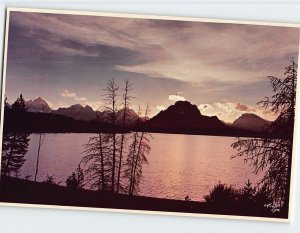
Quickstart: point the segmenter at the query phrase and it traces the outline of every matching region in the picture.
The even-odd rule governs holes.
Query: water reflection
[[[242,187],[249,178],[255,185],[261,176],[253,174],[251,168],[245,165],[242,158],[230,160],[230,156],[236,152],[230,146],[236,138],[226,137],[187,135],[159,134],[154,133],[152,139],[149,143],[151,146],[151,150],[147,158],[149,165],[143,165],[143,178],[140,182],[139,187],[139,195],[166,198],[183,199],[187,194],[193,200],[203,200],[203,196],[207,194],[212,187],[220,181],[224,183],[231,184],[238,188]],[[89,141],[90,137],[98,136],[94,134],[46,134],[46,140],[41,149],[40,155],[39,172],[37,176],[37,181],[42,181],[46,179],[47,175],[53,175],[58,183],[64,184],[67,178],[75,171],[85,155],[85,149],[84,145]],[[30,144],[28,153],[26,155],[27,160],[21,170],[21,176],[34,175],[37,155],[39,136],[37,133],[30,136]],[[128,187],[129,178],[122,176],[122,186]],[[130,191],[128,189],[124,189],[125,193]],[[125,152],[128,153],[129,149],[128,147]],[[126,171],[125,166],[122,172]],[[124,164],[128,161],[124,159]],[[128,140],[132,143],[132,139]]]

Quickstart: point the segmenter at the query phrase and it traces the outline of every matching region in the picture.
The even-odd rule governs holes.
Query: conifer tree
[[[4,132],[3,135],[2,145],[1,174],[4,176],[10,175],[13,173],[18,174],[19,170],[23,165],[25,161],[25,154],[27,153],[29,145],[29,133],[23,132]],[[12,105],[11,109],[18,114],[19,120],[22,120],[22,113],[26,111],[25,101],[22,94],[17,99]]]
[[[273,199],[274,202],[278,204],[286,210],[288,209],[290,188],[291,170],[293,135],[293,130],[295,115],[296,89],[297,76],[297,65],[292,58],[291,64],[285,67],[284,78],[279,78],[272,76],[267,76],[270,80],[274,93],[272,97],[257,103],[265,109],[269,108],[280,116],[272,123],[269,130],[273,133],[274,137],[254,138],[238,138],[237,141],[232,144],[232,147],[237,149],[239,152],[232,157],[244,157],[244,160],[253,166],[255,174],[262,171],[264,175],[259,184],[266,189],[269,194]]]

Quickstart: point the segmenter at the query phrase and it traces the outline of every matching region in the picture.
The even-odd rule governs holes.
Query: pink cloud
[[[247,111],[249,109],[246,105],[239,103],[237,103],[235,107],[236,110],[243,111]]]

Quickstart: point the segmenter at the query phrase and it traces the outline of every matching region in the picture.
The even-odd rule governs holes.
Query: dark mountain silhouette
[[[81,133],[87,133],[110,132],[114,131],[121,132],[124,130],[120,128],[122,127],[114,126],[108,123],[99,121],[95,119],[90,121],[81,120],[77,120],[73,118],[57,114],[49,113],[34,112],[30,112],[26,111],[21,114],[10,109],[4,111],[4,132],[14,132],[43,133],[64,133],[68,132]]]
[[[46,101],[40,97],[37,98],[33,100],[25,101],[25,104],[27,108],[27,111],[32,112],[41,112],[48,113],[52,111],[52,109],[51,109]]]
[[[127,110],[126,121],[126,125],[129,126],[133,126],[140,118],[137,114],[133,109],[129,109]],[[125,108],[121,109],[117,112],[116,117],[117,125],[122,125],[123,117],[123,116],[125,109],[123,109]]]
[[[38,106],[47,106],[37,104],[36,108],[31,107],[31,111],[27,111],[21,114],[15,112],[10,109],[6,109],[4,115],[4,131],[8,132],[12,131],[29,132],[59,133],[70,132],[92,133],[101,132],[115,132],[142,131],[164,133],[204,135],[236,136],[255,137],[271,137],[271,132],[254,131],[253,128],[244,128],[236,122],[234,126],[226,124],[220,120],[215,116],[203,116],[196,106],[187,101],[178,101],[173,105],[169,106],[166,110],[162,111],[152,118],[145,121],[141,118],[131,109],[129,111],[127,125],[122,129],[122,124],[123,108],[116,113],[117,123],[114,127],[108,120],[108,115],[106,111],[101,112],[103,117],[98,120],[96,118],[96,112],[90,107],[77,104],[67,108],[60,108],[49,113],[45,112],[47,108],[39,108]],[[262,126],[265,120],[258,123],[248,123],[248,125],[258,125]],[[273,136],[275,137],[286,137],[285,132]],[[39,97],[35,103],[43,103]],[[257,119],[253,117],[248,117],[249,122],[252,118]]]
[[[155,116],[146,122],[145,121],[145,126],[157,129],[167,129],[174,130],[178,129],[179,130],[183,129],[187,130],[190,129],[194,130],[201,129],[223,129],[227,127],[224,123],[219,120],[215,115],[211,117],[202,115],[200,111],[196,105],[194,105],[187,101],[178,101],[173,105],[169,106],[167,109],[160,112]]]
[[[43,113],[51,113],[55,114],[69,117],[78,120],[90,121],[96,119],[96,111],[95,111],[88,105],[85,106],[85,107],[80,104],[76,104],[69,107],[62,107],[56,110],[52,110],[47,102],[47,101],[40,97],[39,97],[34,100],[30,100],[25,102],[27,109],[28,112]],[[127,115],[126,118],[127,118],[126,123],[127,126],[132,126],[136,123],[139,118],[139,117],[136,112],[132,109],[128,109]],[[124,111],[124,109],[121,109],[117,111],[116,116],[116,121],[117,125],[121,125]],[[109,117],[108,116],[108,112],[107,114],[104,110],[102,113],[103,118],[102,120],[107,122]]]
[[[88,121],[97,119],[96,118],[96,111],[94,111],[91,107],[87,105],[84,108],[81,104],[76,104],[66,108],[60,108],[57,110],[53,110],[51,113],[65,116],[70,117],[77,120],[83,120]],[[131,126],[136,122],[139,117],[135,112],[134,110],[130,109],[129,108],[126,118],[127,118],[126,123],[126,125]],[[124,111],[124,109],[120,109],[116,114],[116,123],[117,125],[121,125]],[[109,113],[106,111],[104,111],[100,113],[102,117],[101,118],[103,122],[109,122]]]
[[[254,114],[250,113],[245,113],[243,114],[233,122],[232,127],[259,132],[263,132],[267,130],[268,130],[269,126],[270,126],[271,122],[264,119]]]
[[[133,109],[128,109],[126,115],[125,127],[126,126],[132,126],[136,124],[136,123],[140,118],[137,114]],[[108,111],[104,110],[104,111],[98,113],[100,117],[101,121],[106,122],[110,122],[111,118],[111,113]],[[121,109],[116,112],[116,125],[121,126],[123,125],[123,121],[124,109]]]
[[[94,110],[89,106],[87,104],[84,108],[83,106],[79,104],[76,104],[66,108],[60,108],[57,110],[53,110],[51,113],[65,116],[70,117],[77,120],[83,120],[88,121],[96,119],[96,114]]]

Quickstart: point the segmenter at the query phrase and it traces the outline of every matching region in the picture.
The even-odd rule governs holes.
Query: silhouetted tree
[[[209,195],[204,196],[204,198],[206,202],[214,207],[216,207],[221,210],[229,208],[236,205],[237,200],[238,198],[238,194],[239,192],[232,187],[234,186],[228,186],[225,184],[220,183],[213,187],[214,188],[210,191]]]
[[[106,134],[98,133],[98,135],[90,138],[87,144],[85,144],[85,149],[84,153],[86,154],[82,159],[81,163],[86,167],[84,175],[85,175],[85,179],[86,185],[90,185],[90,188],[105,191],[111,190],[111,149],[109,145],[111,139],[110,135]]]
[[[58,181],[60,182],[56,182],[54,176],[52,175],[47,175],[47,177],[42,183],[46,184],[47,185],[58,185],[62,182]]]
[[[271,110],[279,115],[277,119],[271,124],[270,129],[277,138],[238,138],[236,142],[232,144],[232,147],[238,149],[238,153],[231,157],[244,157],[245,162],[250,163],[253,167],[256,174],[261,171],[263,171],[264,175],[259,184],[265,188],[273,199],[275,203],[279,203],[280,206],[284,206],[286,211],[288,208],[290,183],[291,173],[292,146],[293,142],[293,129],[295,114],[296,82],[297,84],[297,66],[293,58],[290,65],[285,68],[284,77],[283,79],[271,76],[267,76],[270,80],[274,93],[273,97],[257,103],[264,108],[271,108]]]
[[[112,139],[111,147],[112,155],[111,180],[111,191],[114,192],[115,190],[115,179],[116,179],[115,175],[116,171],[117,151],[117,135],[115,131],[116,123],[117,103],[117,99],[118,95],[117,92],[119,89],[119,87],[114,80],[114,79],[107,81],[107,86],[104,90],[105,94],[104,93],[105,98],[106,99],[104,99],[107,104],[105,108],[106,113],[108,117],[109,122],[114,128],[114,129],[111,135]]]
[[[25,101],[22,94],[20,94],[20,95],[14,103],[12,104],[11,109],[16,112],[21,113],[27,111],[27,108],[25,104]]]
[[[241,198],[242,199],[243,199],[247,201],[252,201],[254,197],[254,196],[256,193],[257,188],[252,186],[252,184],[249,179],[248,180],[243,189],[242,188],[240,192]]]
[[[45,139],[45,135],[41,133],[39,135],[38,149],[37,154],[36,167],[34,179],[35,183],[37,179],[38,170],[39,166],[40,150],[43,143]]]
[[[23,165],[25,161],[24,157],[28,150],[29,142],[29,134],[25,133],[19,133],[13,132],[15,133],[7,133],[3,135],[2,153],[1,164],[2,170],[2,175],[6,176],[9,175],[13,172],[16,174]]]
[[[66,179],[66,186],[71,189],[79,189],[83,188],[84,184],[84,176],[83,169],[82,169],[79,164],[78,166],[74,172]]]
[[[108,191],[115,192],[116,188],[116,178],[118,153],[119,151],[118,146],[119,138],[116,132],[118,104],[117,101],[119,87],[113,79],[108,81],[105,89],[103,89],[104,93],[104,101],[106,105],[101,112],[97,112],[96,115],[98,121],[105,121],[111,124],[112,128],[110,133],[105,134],[101,133],[98,133],[97,136],[90,137],[90,138],[87,144],[85,144],[85,149],[84,153],[86,154],[83,158],[81,162],[86,167],[85,173],[87,184],[91,185],[91,188],[95,189]]]
[[[205,201],[210,207],[219,213],[229,213],[233,214],[235,213],[239,213],[255,215],[259,214],[262,215],[267,214],[271,215],[272,211],[264,206],[272,201],[271,200],[264,188],[258,189],[257,187],[253,187],[251,182],[248,179],[248,181],[243,188],[239,189],[234,188],[233,186],[229,186],[220,182],[211,189],[209,194],[204,196]]]
[[[94,189],[102,190],[119,193],[122,192],[127,192],[131,194],[137,193],[139,184],[142,177],[142,165],[148,162],[146,156],[150,152],[149,139],[149,134],[144,132],[134,132],[131,137],[127,137],[127,132],[126,132],[130,106],[130,101],[133,97],[129,95],[131,85],[129,81],[125,82],[123,97],[123,102],[121,105],[122,111],[117,112],[120,105],[117,100],[119,87],[113,80],[109,80],[104,94],[106,105],[103,111],[97,113],[97,119],[101,121],[105,121],[110,123],[112,127],[112,132],[104,134],[99,132],[97,136],[91,137],[85,147],[85,155],[81,162],[85,168],[85,181]],[[144,117],[147,119],[149,112],[149,107],[147,106]],[[117,122],[117,113],[121,113],[121,122]],[[117,127],[121,127],[123,131],[117,134]],[[128,149],[128,153],[125,152],[125,148]],[[141,111],[139,109],[139,115],[141,115]],[[124,181],[120,179],[125,177]]]
[[[129,183],[128,192],[129,195],[132,195],[132,187],[133,181],[134,167],[137,155],[137,151],[139,140],[139,132],[135,131],[135,132],[131,134],[131,139],[132,141],[129,146],[129,149],[126,162],[126,167],[124,175],[124,178],[129,180],[128,183]],[[138,116],[142,115],[141,114],[141,110],[139,106],[138,112]]]
[[[4,110],[6,111],[10,109],[10,106],[7,100],[7,97],[5,97],[4,104]]]
[[[128,80],[126,80],[125,83],[123,98],[123,102],[122,106],[123,112],[121,122],[121,126],[124,132],[127,122],[127,121],[129,114],[130,102],[133,97],[129,95],[130,87],[132,86]],[[124,145],[126,142],[126,133],[122,132],[121,134],[120,143],[120,147],[119,151],[120,151],[119,157],[118,172],[117,183],[117,187],[116,191],[117,193],[119,192],[120,184],[121,171],[122,165],[122,161],[124,150]]]
[[[37,152],[36,168],[34,179],[35,183],[37,179],[38,170],[39,166],[39,160],[41,147],[45,139],[45,134],[39,133],[38,151]],[[42,106],[42,107],[41,111],[44,112],[45,112],[45,106]],[[37,110],[36,112],[38,112]]]
[[[146,132],[135,132],[132,136],[132,142],[129,147],[129,153],[127,158],[125,174],[125,178],[129,179],[128,195],[132,195],[137,194],[139,190],[139,186],[140,182],[142,179],[142,169],[144,164],[148,164],[147,156],[149,153],[151,149],[149,142],[149,138],[151,137],[151,134]],[[150,111],[148,104],[144,115],[144,120],[147,119]],[[139,108],[138,114],[140,115],[141,110]]]
[[[23,165],[25,161],[24,157],[28,150],[29,144],[29,133],[13,132],[9,133],[4,131],[3,135],[2,146],[1,174],[5,176],[10,175],[13,171],[17,175],[20,169]],[[19,115],[19,117],[22,117],[22,113],[26,111],[25,102],[22,95],[22,93],[13,104],[12,107],[13,111],[16,111]]]

